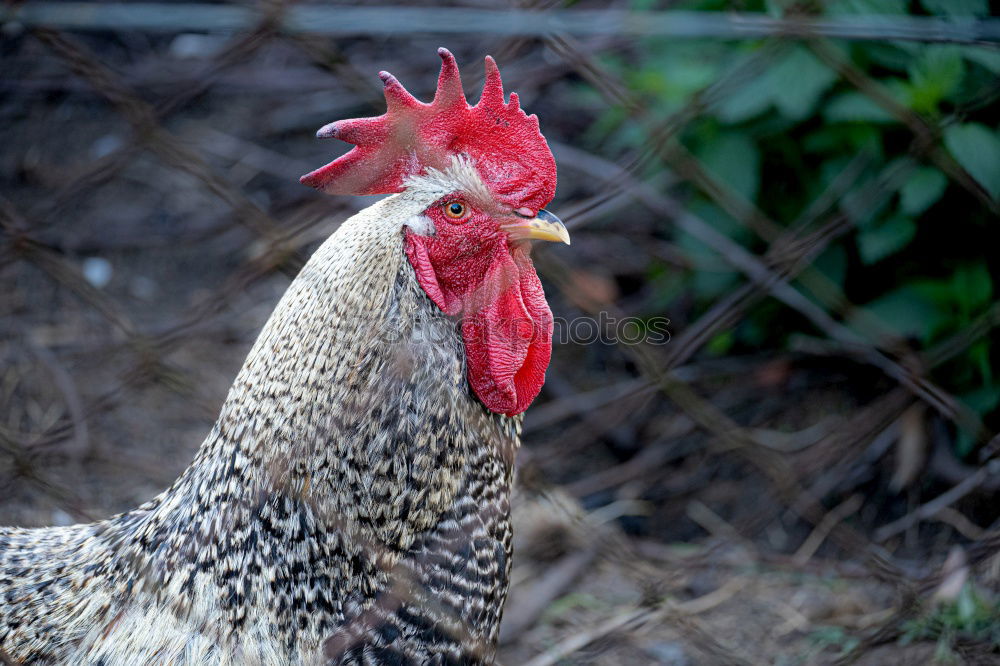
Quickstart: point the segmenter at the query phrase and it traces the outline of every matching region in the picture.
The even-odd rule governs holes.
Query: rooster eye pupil
[[[445,211],[448,217],[455,219],[463,217],[466,211],[466,206],[460,202],[452,202],[445,205]]]

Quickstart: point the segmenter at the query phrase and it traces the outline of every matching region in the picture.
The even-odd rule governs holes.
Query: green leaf
[[[979,309],[989,304],[993,289],[993,282],[986,264],[981,262],[973,265],[962,265],[954,273],[951,280],[951,285],[955,299],[959,304],[963,313],[967,315],[975,314]]]
[[[786,117],[795,120],[800,120],[808,116],[822,95],[837,80],[837,75],[804,48],[796,46],[781,55],[770,69],[760,76],[741,87],[720,104],[716,111],[717,118],[727,123],[738,123],[758,115],[773,105]]]
[[[650,102],[655,105],[665,100],[681,103],[687,102],[691,95],[716,80],[722,66],[732,55],[732,51],[721,44],[692,44],[664,43],[660,41],[652,41],[646,46],[647,54],[638,65],[631,64],[618,71],[629,81],[634,72],[657,80],[655,84],[647,82],[644,86],[658,94],[661,98]]]
[[[771,92],[769,82],[765,76],[758,76],[735,90],[722,101],[715,110],[715,114],[723,123],[734,124],[742,122],[758,115],[771,106]]]
[[[945,145],[962,167],[986,189],[993,198],[1000,198],[1000,137],[984,125],[976,123],[949,126],[944,132]]]
[[[831,15],[850,14],[903,14],[907,12],[908,0],[835,0],[827,5],[826,13]]]
[[[760,182],[760,154],[754,142],[744,134],[731,132],[721,134],[706,142],[696,154],[711,172],[721,181],[750,201],[755,201]]]
[[[963,624],[967,624],[971,622],[976,614],[977,610],[977,605],[972,593],[972,588],[967,582],[960,591],[956,601],[956,610],[959,621]]]
[[[843,285],[846,276],[847,266],[847,255],[842,245],[832,245],[823,252],[820,255],[814,262],[815,268],[828,278],[832,282],[838,285]]]
[[[873,42],[859,42],[852,45],[852,49],[856,54],[855,58],[860,61],[870,63],[866,69],[871,70],[872,65],[880,65],[884,68],[896,72],[905,72],[910,67],[923,45],[916,45],[905,42],[888,42],[877,41]]]
[[[993,370],[991,362],[991,348],[989,340],[981,340],[969,348],[968,355],[971,362],[976,366],[985,384],[991,384],[993,380]]]
[[[970,392],[964,394],[960,396],[961,401],[979,415],[984,416],[997,408],[1000,403],[1000,385],[993,385],[987,384],[987,385]]]
[[[873,223],[888,205],[889,201],[887,197],[877,196],[873,198],[871,190],[863,185],[858,185],[842,196],[839,203],[841,211],[845,213],[855,225],[864,228]]]
[[[948,316],[922,289],[914,285],[905,285],[865,305],[863,309],[901,336],[912,336],[926,343],[932,338],[937,330],[949,320]],[[857,328],[863,330],[863,321],[858,316]]]
[[[738,280],[739,276],[725,260],[713,249],[697,238],[679,229],[675,235],[675,244],[678,249],[690,263],[692,270],[689,283],[692,290],[699,301],[708,301],[728,292]]]
[[[988,0],[921,0],[921,4],[929,13],[953,16],[985,16],[989,14],[989,5]]]
[[[975,437],[966,430],[959,430],[957,434],[954,446],[955,454],[961,459],[966,459],[972,452],[975,449],[976,443]]]
[[[732,328],[721,332],[714,336],[706,345],[706,351],[713,356],[724,356],[732,347],[735,340],[735,336]]]
[[[947,179],[944,174],[937,169],[929,167],[921,167],[914,172],[900,190],[902,211],[908,215],[915,216],[920,214],[937,201],[942,195],[947,185]]]
[[[806,136],[801,144],[806,156],[815,156],[819,160],[826,160],[828,154],[837,155],[855,155],[860,152],[865,152],[871,155],[873,160],[880,159],[885,155],[881,129],[873,125],[862,123],[836,124],[829,123],[821,126]],[[823,166],[825,170],[825,161],[822,161]],[[839,170],[832,175],[840,174]],[[823,181],[828,185],[830,180]]]
[[[924,48],[909,70],[910,85],[909,89],[910,105],[914,110],[924,113],[935,113],[941,101],[945,99],[957,89],[964,75],[964,62],[958,48],[951,46],[932,45]]]
[[[986,383],[986,385],[967,393],[958,396],[963,403],[980,417],[984,417],[1000,406],[1000,385]],[[975,450],[977,442],[975,432],[964,429],[958,429],[955,445],[955,452],[961,458],[966,458]]]
[[[774,104],[785,116],[794,120],[800,120],[808,116],[821,96],[837,80],[837,75],[808,51],[800,47],[795,47],[766,74],[771,91],[771,98]]]
[[[962,52],[967,59],[978,64],[995,74],[1000,74],[1000,51],[984,47],[963,47]]]
[[[782,17],[784,14],[797,0],[765,0],[765,10],[770,16],[778,18]]]
[[[880,106],[869,97],[859,92],[852,91],[839,95],[823,108],[823,114],[828,122],[855,122],[888,123],[896,122],[895,118],[887,111]]]
[[[911,219],[903,217],[894,217],[873,228],[861,230],[858,235],[858,250],[863,263],[870,265],[898,251],[907,245],[914,236],[917,228],[915,223]]]
[[[712,202],[701,200],[693,200],[688,204],[688,209],[691,213],[700,217],[718,231],[741,244],[747,244],[754,235],[747,227]],[[712,250],[713,255],[717,256],[717,252]]]

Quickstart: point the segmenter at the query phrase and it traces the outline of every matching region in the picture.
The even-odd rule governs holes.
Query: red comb
[[[325,126],[316,133],[319,138],[335,137],[356,146],[346,154],[301,178],[302,183],[332,194],[376,194],[402,191],[407,178],[429,167],[441,169],[447,166],[451,156],[463,153],[471,157],[483,180],[498,198],[513,205],[541,209],[554,195],[556,176],[555,163],[534,115],[526,115],[519,107],[517,95],[512,92],[506,104],[499,71],[492,57],[485,58],[486,79],[481,97],[476,106],[470,106],[465,98],[456,61],[448,49],[440,48],[442,63],[436,94],[430,105],[417,100],[389,73],[381,72],[388,112],[379,117],[342,120]]]

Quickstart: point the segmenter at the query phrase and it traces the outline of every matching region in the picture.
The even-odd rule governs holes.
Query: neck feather
[[[424,209],[433,193],[424,192],[418,197],[404,193],[379,202],[350,219],[322,245],[288,289],[254,345],[193,465],[161,499],[160,513],[176,519],[176,510],[186,505],[185,515],[219,516],[224,506],[236,523],[276,496],[304,503],[320,529],[338,531],[376,544],[390,555],[408,548],[416,534],[433,524],[460,491],[474,447],[493,444],[509,475],[521,421],[490,413],[469,393],[463,343],[455,322],[445,317],[420,288],[403,252],[404,234],[401,224]]]

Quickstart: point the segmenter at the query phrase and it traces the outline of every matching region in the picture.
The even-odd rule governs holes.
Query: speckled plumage
[[[414,180],[406,191],[374,204],[349,220],[322,245],[288,289],[254,345],[195,461],[169,489],[134,511],[94,524],[38,529],[0,528],[0,644],[9,656],[27,663],[117,666],[139,664],[471,664],[492,662],[509,570],[511,542],[508,501],[513,457],[519,441],[520,419],[491,413],[469,392],[462,342],[454,321],[444,317],[419,286],[403,253],[404,225],[426,234],[421,212],[451,189],[473,177],[458,159],[449,173]]]

